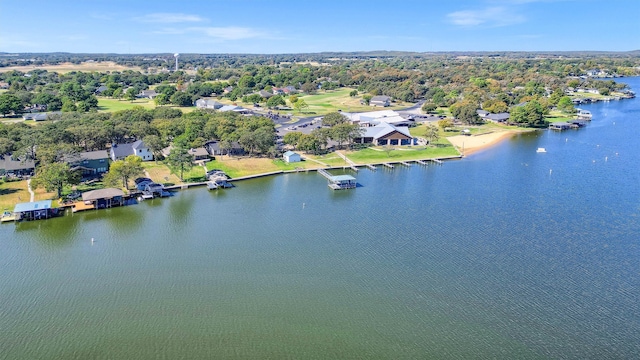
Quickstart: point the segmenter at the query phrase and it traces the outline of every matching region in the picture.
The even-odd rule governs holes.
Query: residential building
[[[5,155],[4,157],[0,156],[0,176],[6,176],[4,175],[15,176],[29,176],[34,175],[35,168],[35,164],[33,160],[24,160],[14,159],[9,155]]]
[[[72,170],[81,170],[83,178],[88,178],[100,176],[109,170],[109,152],[106,150],[99,150],[97,151],[83,152],[66,160],[70,165]]]
[[[139,140],[132,143],[124,144],[112,144],[111,148],[109,152],[110,158],[114,161],[123,159],[130,155],[135,155],[142,158],[143,161],[153,161],[153,154],[149,148],[144,144],[142,140]]]
[[[135,97],[142,98],[154,99],[158,94],[155,90],[154,90],[143,90]]]
[[[231,142],[231,149],[222,149],[220,146],[220,140],[212,140],[205,143],[204,147],[211,156],[224,155],[244,155],[244,148],[237,142]]]
[[[380,96],[376,96],[372,97],[369,103],[370,106],[379,107],[386,107],[390,106],[391,102],[391,98],[389,96],[383,95],[378,95]]]

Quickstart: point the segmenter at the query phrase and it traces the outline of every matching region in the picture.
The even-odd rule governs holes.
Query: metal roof
[[[337,176],[332,176],[331,180],[335,182],[346,181],[355,181],[356,179],[355,177],[348,175],[335,175]]]
[[[50,209],[52,204],[52,200],[42,200],[44,201],[32,202],[22,203],[16,204],[15,208],[14,209],[14,213],[17,213],[33,211],[37,210]]]
[[[112,198],[120,196],[124,196],[124,192],[122,190],[114,188],[107,188],[105,189],[101,189],[89,191],[82,194],[83,201],[92,201],[100,199]]]

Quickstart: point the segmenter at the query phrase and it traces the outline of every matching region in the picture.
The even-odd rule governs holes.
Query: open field
[[[141,106],[146,109],[153,109],[157,107],[154,101],[149,99],[137,99],[133,101],[125,100],[121,100],[110,98],[98,97],[98,107],[99,111],[104,112],[111,112],[123,110],[131,109],[137,106]],[[196,107],[192,107],[166,106],[169,107],[174,107],[180,109],[183,113],[187,113],[196,110]]]
[[[137,106],[141,106],[147,109],[154,109],[156,106],[152,100],[148,99],[137,99],[133,101],[113,99],[111,98],[98,97],[98,107],[99,111],[104,112],[110,112],[131,109]]]
[[[305,161],[289,164],[280,159],[260,158],[254,158],[230,157],[226,156],[222,157],[218,156],[215,160],[207,163],[207,169],[219,169],[224,171],[232,178],[240,177],[250,175],[280,171],[294,170],[297,168],[310,169],[322,167],[320,164],[310,161]]]
[[[311,95],[307,95],[299,96],[310,106],[304,109],[302,114],[291,111],[296,115],[323,115],[331,112],[335,112],[339,110],[347,112],[363,112],[370,111],[379,110],[383,109],[359,104],[362,98],[361,94],[355,97],[350,97],[349,94],[353,89],[347,88],[334,90]],[[391,110],[403,108],[410,106],[412,104],[399,102],[390,107],[384,108],[386,110],[391,109]]]
[[[172,174],[170,170],[166,165],[159,162],[157,163],[150,161],[148,162],[143,162],[142,164],[149,177],[154,181],[161,184],[165,184],[169,183],[174,184],[180,184],[181,182],[178,176]]]
[[[45,70],[51,72],[66,73],[74,71],[91,72],[96,72],[119,71],[128,70],[141,71],[140,67],[133,67],[118,65],[115,62],[107,61],[105,62],[85,62],[80,64],[64,63],[57,65],[38,65],[18,66],[0,67],[0,72],[5,72],[15,70],[23,72],[27,72],[38,69]]]

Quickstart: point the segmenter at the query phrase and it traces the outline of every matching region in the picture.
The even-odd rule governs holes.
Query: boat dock
[[[350,189],[356,188],[357,185],[356,180],[353,176],[347,175],[332,175],[327,171],[323,169],[318,169],[318,173],[323,176],[329,181],[328,185],[331,189],[335,190]]]
[[[369,164],[366,165],[370,170],[375,171],[377,170],[377,167],[373,165]]]
[[[411,164],[407,162],[403,161],[402,160],[401,164],[407,167],[411,167]]]
[[[394,167],[394,166],[388,163],[384,163],[381,165],[383,165],[388,168],[393,169]]]

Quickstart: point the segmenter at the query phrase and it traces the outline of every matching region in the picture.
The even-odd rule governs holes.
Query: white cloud
[[[458,11],[447,14],[447,17],[452,24],[460,26],[470,27],[482,25],[486,25],[490,27],[495,27],[511,25],[524,22],[526,17],[516,13],[509,9],[504,7],[490,7],[485,9],[475,10],[468,10]]]
[[[173,23],[196,22],[202,22],[207,20],[198,15],[194,15],[181,13],[153,13],[138,17],[133,19],[140,22],[149,23]]]

